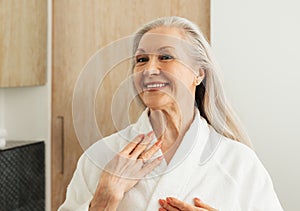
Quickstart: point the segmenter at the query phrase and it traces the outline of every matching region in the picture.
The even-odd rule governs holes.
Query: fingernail
[[[156,142],[155,145],[160,148],[162,144],[162,140],[160,140]]]
[[[157,160],[160,160],[160,162],[163,158],[163,156],[161,156],[157,158],[159,159]]]
[[[169,204],[172,200],[170,197],[167,197],[166,200]]]
[[[148,137],[152,137],[154,135],[154,131],[152,131],[147,134]]]
[[[201,200],[199,198],[195,197],[194,199],[195,201],[199,201],[200,203]]]
[[[140,134],[139,136],[142,140],[145,136],[144,134]]]
[[[163,205],[163,200],[161,199],[159,199],[159,203],[162,207]]]

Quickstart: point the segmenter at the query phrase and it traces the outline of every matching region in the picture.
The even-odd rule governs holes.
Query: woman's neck
[[[161,149],[165,156],[166,161],[169,162],[175,153],[177,149],[181,142],[184,135],[188,129],[194,118],[194,106],[192,103],[191,106],[182,106],[180,108],[176,105],[169,105],[160,110],[154,110],[150,109],[150,121],[156,136],[158,139],[162,140],[162,145]]]

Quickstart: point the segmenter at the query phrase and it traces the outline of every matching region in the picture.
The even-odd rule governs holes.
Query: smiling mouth
[[[149,84],[144,84],[144,90],[147,91],[155,91],[160,90],[164,88],[170,84],[166,83],[147,83]]]

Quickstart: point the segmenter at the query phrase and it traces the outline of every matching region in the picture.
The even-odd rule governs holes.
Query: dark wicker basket
[[[0,210],[7,211],[18,210],[27,211],[40,211],[45,210],[45,151],[44,142],[34,142],[36,143],[27,144],[10,148],[4,150],[0,150]]]

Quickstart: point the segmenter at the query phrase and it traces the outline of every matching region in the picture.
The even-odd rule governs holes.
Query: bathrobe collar
[[[177,166],[189,157],[193,157],[193,162],[195,162],[199,165],[203,165],[211,158],[213,154],[216,150],[220,142],[221,137],[206,121],[200,114],[199,110],[195,106],[195,114],[194,119],[186,133],[183,138],[181,143],[169,164],[166,170],[169,171]],[[150,110],[149,108],[146,108],[138,120],[133,127],[134,131],[136,131],[136,135],[143,133],[145,134],[153,130],[148,114]],[[157,140],[156,138],[151,142],[155,143]],[[158,154],[162,154],[161,150]]]

